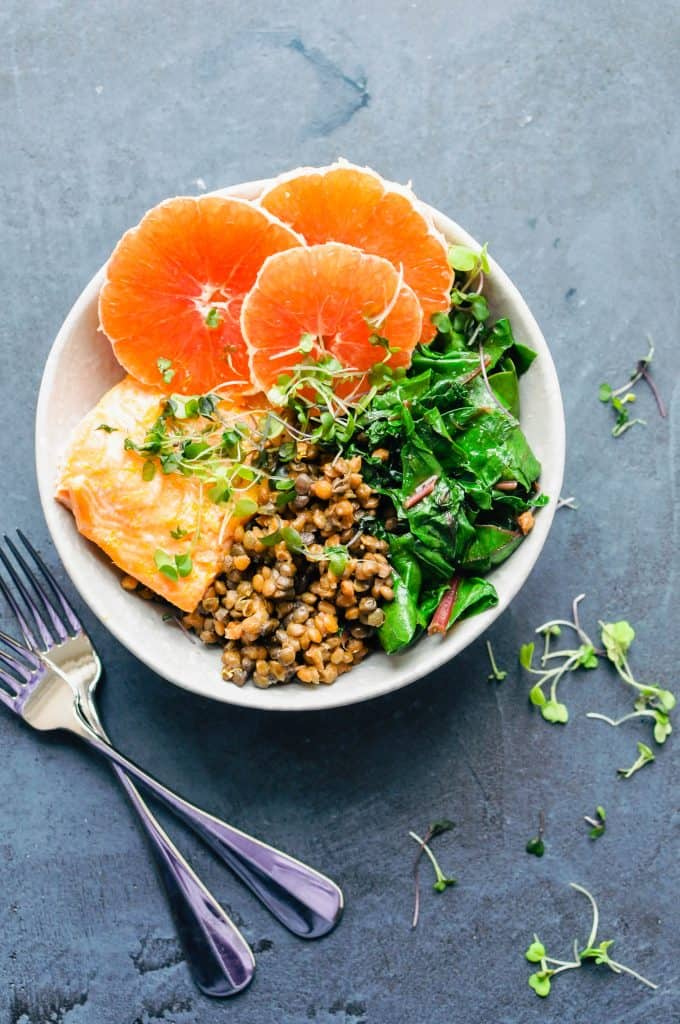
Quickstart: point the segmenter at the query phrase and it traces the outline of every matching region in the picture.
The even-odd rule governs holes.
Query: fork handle
[[[311,939],[326,935],[339,921],[343,907],[343,893],[332,880],[294,858],[231,826],[180,797],[95,734],[81,715],[82,729],[77,732],[85,741],[132,777],[161,801],[203,839],[285,927],[298,936]]]
[[[225,997],[234,995],[246,987],[252,979],[255,967],[254,957],[248,944],[238,929],[197,876],[150,811],[134,785],[122,769],[114,765],[114,769],[147,834],[187,958],[187,962],[196,983],[204,994],[214,997]]]

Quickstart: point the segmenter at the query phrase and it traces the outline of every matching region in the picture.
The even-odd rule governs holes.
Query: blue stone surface
[[[0,518],[3,528],[25,527],[65,580],[47,538],[34,483],[32,424],[43,362],[68,308],[124,230],[159,200],[345,156],[404,182],[491,245],[492,252],[521,288],[552,346],[563,388],[568,425],[567,495],[576,495],[579,511],[561,510],[533,576],[489,634],[507,679],[491,684],[483,639],[434,675],[384,700],[323,714],[267,715],[198,700],[153,676],[85,614],[107,669],[100,699],[105,720],[118,745],[189,798],[323,869],[341,881],[348,899],[344,921],[329,939],[308,945],[287,935],[193,838],[170,826],[193,863],[254,944],[260,966],[251,990],[230,1003],[210,1003],[193,988],[145,843],[107,768],[66,737],[36,737],[7,715],[0,716],[0,1020],[16,1024],[271,1024],[549,1024],[679,1022],[677,738],[629,782],[616,777],[649,729],[636,723],[614,730],[585,718],[588,709],[623,715],[630,703],[623,686],[606,667],[571,678],[563,687],[572,718],[566,728],[545,724],[527,702],[528,678],[517,666],[517,650],[541,621],[568,613],[572,596],[585,590],[583,621],[594,632],[598,618],[630,618],[638,632],[631,660],[642,678],[677,686],[679,555],[679,168],[677,44],[680,17],[677,3],[493,0],[481,5],[444,2],[234,2],[5,0],[0,10],[0,282],[0,407],[3,419]],[[547,1003],[529,991],[523,953],[535,930],[559,958],[588,933],[587,901],[567,888],[571,880],[588,886],[601,902],[603,938],[616,938],[615,954],[661,984],[657,992],[590,967],[557,979]],[[655,373],[670,414],[662,421],[643,386],[635,411],[649,423],[613,440],[611,413],[596,401],[600,381],[621,382],[646,348],[648,331],[656,341]],[[413,844],[406,833],[445,815],[457,828],[436,842],[442,863],[460,884],[437,896],[423,874],[421,925],[411,933]],[[594,844],[582,819],[601,803],[607,809],[607,833]],[[540,861],[523,852],[544,809],[547,853]]]

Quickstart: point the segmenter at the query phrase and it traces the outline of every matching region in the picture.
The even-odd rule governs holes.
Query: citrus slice
[[[180,197],[167,200],[147,213],[138,226],[128,231],[117,245],[109,261],[99,303],[100,326],[112,342],[117,359],[130,374],[143,383],[185,394],[199,394],[228,381],[241,393],[250,389],[248,358],[239,323],[242,302],[265,259],[271,254],[302,244],[298,236],[268,212],[247,201],[235,198],[206,196],[197,198]]]
[[[318,359],[327,353],[336,357],[349,374],[336,388],[338,395],[365,388],[367,371],[383,360],[391,367],[407,367],[422,330],[422,310],[414,292],[388,260],[342,243],[331,242],[279,253],[269,257],[262,266],[254,286],[244,300],[241,315],[241,328],[250,353],[250,375],[254,384],[267,392],[279,375],[289,372],[302,361],[301,341],[309,358]]]
[[[310,244],[338,241],[356,246],[366,252],[382,256],[403,271],[404,280],[415,291],[423,311],[422,342],[431,341],[436,331],[430,320],[432,313],[449,310],[453,274],[448,262],[446,241],[434,226],[429,215],[409,189],[386,181],[374,171],[343,162],[328,167],[300,169],[282,176],[259,197],[261,205],[297,231]]]

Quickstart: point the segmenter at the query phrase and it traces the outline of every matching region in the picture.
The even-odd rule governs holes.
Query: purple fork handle
[[[93,733],[86,725],[80,734],[88,743],[121,768],[161,801],[203,839],[285,927],[298,936],[309,939],[318,938],[330,932],[339,921],[343,907],[343,893],[332,880],[290,856],[244,833],[209,814],[174,793]]]
[[[189,866],[165,832],[151,815],[143,800],[122,769],[114,764],[113,769],[138,815],[147,835],[169,902],[194,981],[203,993],[209,996],[222,998],[234,995],[246,987],[252,979],[255,968],[255,961],[249,946],[239,931]]]

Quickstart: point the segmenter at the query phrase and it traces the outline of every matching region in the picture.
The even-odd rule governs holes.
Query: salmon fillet
[[[73,512],[79,532],[100,547],[119,568],[185,612],[192,612],[221,567],[220,531],[224,541],[241,520],[234,517],[223,527],[225,508],[211,501],[196,478],[157,471],[150,482],[142,478],[143,457],[123,447],[127,436],[140,443],[163,409],[164,397],[157,389],[140,383],[128,376],[108,392],[76,428],[63,463],[55,497]],[[172,580],[158,570],[153,557],[158,548],[172,555],[190,553],[194,568],[186,577]],[[170,532],[179,528],[188,532],[180,539],[173,539]],[[113,430],[97,429],[104,424]]]

